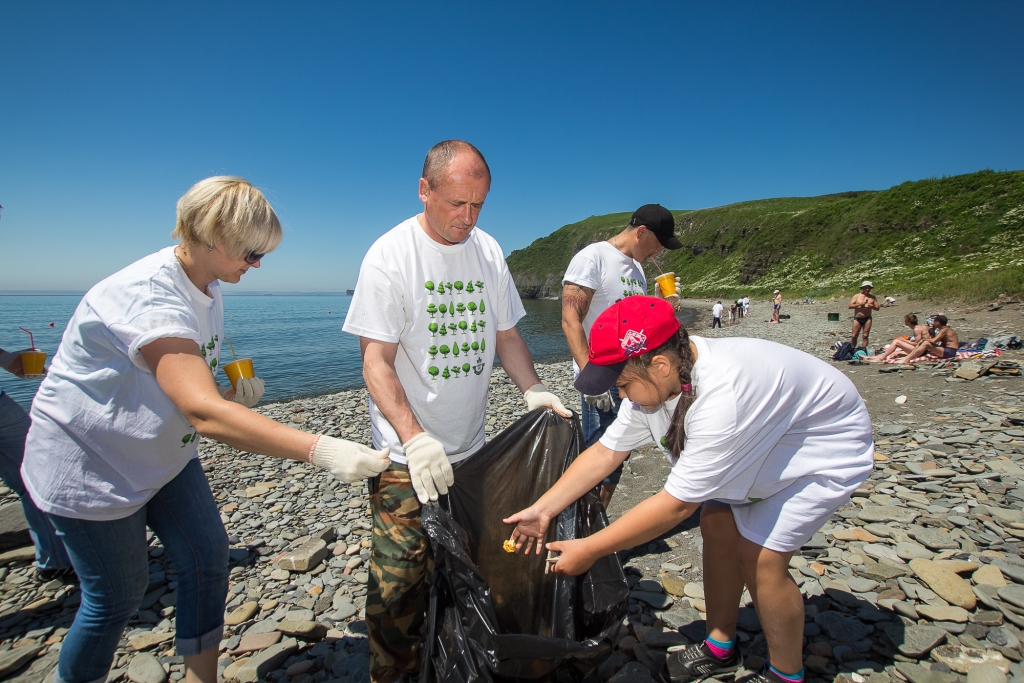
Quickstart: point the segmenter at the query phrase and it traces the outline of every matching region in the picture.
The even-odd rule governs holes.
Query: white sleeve
[[[376,249],[372,246],[361,265],[356,286],[342,330],[350,334],[387,343],[398,343],[404,330],[405,319],[404,298],[400,289],[402,281],[385,270],[384,264],[379,262]]]
[[[563,285],[568,282],[591,289],[597,290],[601,284],[601,277],[598,259],[594,258],[591,250],[585,249],[574,256],[567,269],[562,281]]]
[[[500,261],[501,265],[500,273],[501,281],[498,293],[498,308],[495,312],[497,321],[497,331],[504,331],[514,328],[519,320],[524,317],[526,313],[514,281],[505,261],[502,257]]]
[[[126,349],[129,359],[140,369],[147,372],[152,372],[140,352],[141,348],[159,339],[166,338],[182,338],[192,340],[198,345],[203,343],[196,314],[190,303],[185,300],[180,292],[154,283],[149,293],[150,299],[143,311],[128,321],[108,324],[108,329]]]
[[[606,430],[599,440],[602,445],[615,452],[628,452],[658,438],[651,433],[648,423],[643,418],[643,413],[628,399],[623,399],[615,420]]]

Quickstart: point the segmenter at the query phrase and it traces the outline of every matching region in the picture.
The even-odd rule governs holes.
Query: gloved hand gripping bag
[[[599,559],[588,572],[578,577],[544,574],[545,554],[509,554],[501,547],[513,530],[501,520],[530,505],[548,490],[581,452],[581,428],[577,418],[565,419],[544,407],[524,416],[455,468],[455,482],[446,499],[423,506],[422,524],[430,539],[434,560],[420,683],[470,683],[521,679],[564,682],[597,681],[596,661],[610,653],[612,641],[627,610],[628,588],[621,564],[615,554]],[[549,528],[545,542],[587,537],[608,525],[596,488],[561,513]]]

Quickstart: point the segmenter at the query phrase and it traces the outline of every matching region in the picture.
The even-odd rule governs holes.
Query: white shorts
[[[837,509],[849,502],[851,494],[869,477],[870,471],[863,475],[846,481],[837,481],[831,477],[811,476],[798,479],[784,489],[770,497],[757,502],[740,504],[708,499],[705,504],[731,508],[739,534],[747,540],[777,552],[796,552],[818,531]]]

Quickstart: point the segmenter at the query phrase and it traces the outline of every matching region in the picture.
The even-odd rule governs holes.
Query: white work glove
[[[319,437],[313,453],[313,464],[328,470],[338,479],[349,484],[363,479],[375,477],[390,466],[389,449],[375,450],[357,443],[324,435]]]
[[[448,494],[448,487],[454,484],[454,474],[442,444],[425,432],[421,432],[403,444],[408,468],[414,489],[421,504],[437,500],[440,495]]]
[[[536,384],[525,391],[523,395],[527,403],[529,412],[541,407],[550,407],[563,417],[569,418],[573,415],[572,411],[566,408],[559,398],[549,391],[547,387],[543,384]]]
[[[254,407],[258,402],[264,393],[265,383],[261,378],[239,378],[236,384],[235,390],[235,394],[232,400],[248,408]]]
[[[603,412],[608,412],[612,410],[614,404],[612,395],[610,390],[601,394],[595,395],[584,395],[584,399],[588,404],[593,406]]]

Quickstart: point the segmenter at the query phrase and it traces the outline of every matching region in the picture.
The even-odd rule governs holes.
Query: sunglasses
[[[262,253],[258,253],[250,252],[243,257],[247,264],[253,265],[260,261],[266,254]]]

